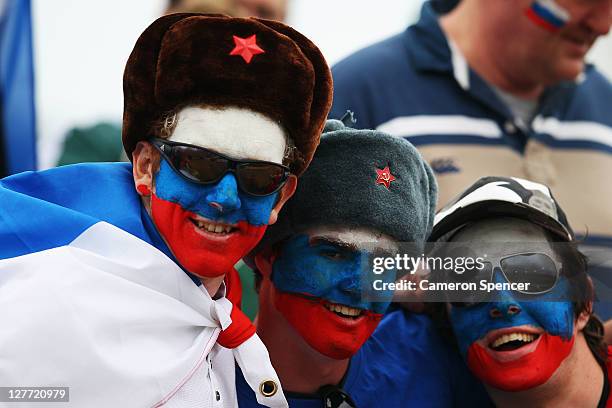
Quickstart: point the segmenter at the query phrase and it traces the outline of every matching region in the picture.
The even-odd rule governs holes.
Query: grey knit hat
[[[406,140],[373,130],[358,130],[347,127],[339,120],[327,120],[320,144],[308,169],[299,180],[296,193],[283,208],[276,223],[268,228],[261,242],[251,255],[268,246],[311,227],[320,226],[369,227],[389,235],[399,241],[416,243],[421,249],[432,228],[437,198],[437,186],[432,170],[414,146]]]

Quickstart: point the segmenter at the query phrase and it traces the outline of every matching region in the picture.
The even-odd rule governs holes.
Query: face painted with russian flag
[[[570,19],[570,15],[568,11],[554,0],[535,0],[526,11],[526,16],[536,24],[545,29],[553,33],[559,31]]]
[[[261,197],[249,195],[239,189],[235,175],[229,171],[217,183],[205,185],[194,183],[180,176],[162,157],[154,181],[154,191],[151,197],[151,214],[156,226],[180,264],[188,271],[200,277],[216,277],[226,273],[260,241],[270,220],[271,213],[276,204],[279,192]],[[262,115],[243,109],[234,108],[220,109],[189,107],[179,112],[175,129],[169,140],[203,147],[236,159],[260,160],[282,163],[286,142],[284,132],[278,125]]]
[[[381,302],[374,302],[362,297],[362,288],[372,276],[370,259],[373,250],[381,250],[391,254],[395,245],[390,238],[369,231],[344,228],[330,228],[311,229],[288,239],[281,247],[272,265],[272,282],[276,291],[275,298],[275,307],[300,334],[310,346],[322,354],[335,359],[345,359],[355,354],[372,333],[380,321],[390,302],[393,293],[382,294],[377,300],[385,300]],[[376,277],[389,282],[395,281],[395,270]]]
[[[461,352],[472,372],[487,385],[500,390],[514,392],[531,389],[547,382],[571,353],[576,333],[574,306],[570,300],[570,287],[567,279],[561,275],[552,289],[542,294],[531,295],[508,291],[497,292],[496,301],[469,305],[453,304],[449,309],[449,317]],[[545,254],[559,263],[557,255],[548,242],[548,238],[541,228],[527,221],[506,218],[502,220],[481,221],[465,228],[453,237],[452,242],[470,243],[470,248],[478,254],[485,254],[492,259],[515,254],[536,252]],[[495,268],[493,275],[494,282],[507,282],[500,269]]]
[[[523,72],[516,70],[516,82],[521,83],[521,77],[532,76],[544,85],[551,85],[563,80],[575,80],[584,70],[586,56],[598,37],[608,34],[612,21],[612,3],[608,0],[594,0],[590,1],[574,0],[532,0],[527,7],[527,0],[523,11],[524,17],[522,21],[515,19],[511,9],[507,15],[512,17],[507,20],[503,34],[511,36],[516,48],[506,56],[505,63],[515,67],[519,62]],[[520,2],[508,2],[508,6],[515,7]]]

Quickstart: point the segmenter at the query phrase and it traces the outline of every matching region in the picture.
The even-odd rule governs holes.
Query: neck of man
[[[525,391],[515,392],[505,392],[487,386],[487,390],[496,406],[500,408],[521,406],[526,407],[555,407],[564,406],[597,407],[603,388],[604,374],[602,368],[594,357],[587,344],[583,334],[579,332],[576,336],[575,343],[570,354],[547,382],[537,387]]]
[[[225,275],[209,278],[205,278],[201,277],[199,278],[209,295],[214,299],[218,292],[224,280]]]
[[[531,100],[537,100],[544,90],[545,85],[527,76],[525,72],[517,73],[520,67],[517,63],[510,64],[500,59],[500,52],[499,35],[493,32],[495,28],[491,18],[481,6],[481,2],[471,1],[461,1],[458,6],[449,13],[440,17],[439,23],[447,38],[455,44],[467,62],[471,69],[478,73],[485,81],[503,91],[522,99]]]
[[[349,359],[341,360],[333,359],[323,355],[309,345],[274,306],[274,288],[269,280],[264,279],[261,285],[259,297],[259,311],[256,321],[257,333],[268,349],[271,361],[281,381],[283,389],[290,392],[306,394],[315,394],[321,386],[332,384],[338,385],[346,373],[349,365]]]

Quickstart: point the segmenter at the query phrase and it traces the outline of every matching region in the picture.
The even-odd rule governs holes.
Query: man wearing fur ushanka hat
[[[57,387],[69,387],[69,399],[73,406],[102,407],[167,407],[236,406],[234,371],[237,362],[261,404],[280,408],[287,404],[265,348],[248,320],[235,305],[240,300],[240,283],[232,266],[256,245],[296,187],[298,176],[306,169],[314,153],[331,101],[331,78],[327,64],[316,46],[292,28],[277,22],[187,13],[163,16],[148,27],[139,38],[127,63],[124,76],[123,144],[132,163],[84,164],[16,175],[0,181],[0,322],[12,329],[0,332],[0,384]]]

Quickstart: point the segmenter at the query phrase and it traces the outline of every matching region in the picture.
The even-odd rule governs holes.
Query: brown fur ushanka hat
[[[332,101],[332,82],[330,70],[319,49],[309,39],[282,23],[254,18],[232,18],[222,15],[190,13],[179,13],[161,17],[149,26],[139,37],[126,65],[123,82],[124,91],[123,142],[126,153],[130,158],[137,143],[150,137],[153,124],[165,113],[188,105],[201,104],[214,107],[234,107],[245,108],[263,114],[280,125],[294,142],[297,149],[296,159],[291,166],[294,173],[300,175],[311,160],[318,143]]]

